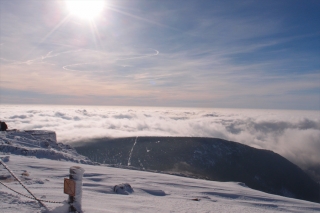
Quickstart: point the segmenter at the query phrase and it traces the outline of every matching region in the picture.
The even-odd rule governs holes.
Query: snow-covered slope
[[[320,204],[268,194],[248,188],[241,183],[231,182],[219,182],[188,178],[155,173],[100,166],[78,164],[71,162],[60,162],[53,160],[22,156],[11,155],[9,161],[5,163],[15,174],[21,178],[26,185],[37,197],[48,200],[55,201],[62,201],[67,200],[67,195],[63,194],[63,178],[68,177],[69,167],[76,165],[81,166],[85,171],[83,181],[83,200],[82,205],[84,212],[90,213],[109,212],[238,212],[299,212],[303,213],[308,212],[320,212]],[[38,212],[42,211],[39,206],[35,201],[20,196],[6,188],[0,185],[0,206],[1,212],[8,213],[18,212],[23,213]],[[10,178],[5,178],[8,173],[1,165],[0,172],[1,181],[18,191],[27,194],[25,190],[15,181]],[[122,183],[129,183],[135,191],[129,195],[122,195],[113,193],[113,186]],[[62,213],[66,212],[67,205],[46,203],[50,211],[56,213]],[[30,176],[20,175],[28,173]]]
[[[24,197],[9,189],[10,188],[24,194],[28,194],[24,188],[14,179],[4,167],[0,165],[0,191],[0,213],[30,213],[39,212],[68,213],[67,195],[63,193],[63,182],[69,175],[69,168],[74,165],[81,166],[85,171],[83,181],[83,194],[82,205],[84,212],[90,213],[109,212],[247,212],[320,212],[320,204],[268,194],[248,188],[243,183],[231,182],[219,182],[202,180],[141,171],[131,170],[95,165],[89,165],[93,163],[83,156],[79,155],[74,149],[69,146],[56,142],[55,132],[47,131],[11,131],[7,132],[0,132],[0,154],[9,168],[36,197],[45,200],[58,201],[62,203],[45,203],[48,209],[41,208],[36,201]],[[134,191],[128,195],[117,194],[113,191],[114,186],[123,183],[129,183]]]
[[[298,167],[286,159],[274,152],[267,150],[258,149],[238,143],[217,138],[183,137],[129,137],[127,138],[104,138],[88,141],[78,145],[74,144],[75,149],[81,154],[94,161],[106,164],[113,164],[118,167],[128,166],[137,168],[141,170],[154,171],[158,171],[216,181],[222,181],[243,182],[250,188],[273,194],[315,202],[320,202],[319,197],[319,185]]]
[[[10,153],[20,155],[30,156],[34,156],[38,158],[49,158],[49,159],[70,161],[88,164],[94,164],[88,158],[81,155],[76,152],[71,146],[62,144],[63,143],[57,143],[56,136],[55,132],[51,131],[39,130],[31,130],[27,131],[17,130],[13,130],[9,131],[0,131],[0,152]]]

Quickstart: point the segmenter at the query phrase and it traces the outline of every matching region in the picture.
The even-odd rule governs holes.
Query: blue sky
[[[311,109],[320,110],[320,1],[272,1],[190,1],[186,0],[164,1],[118,1],[106,0],[106,6],[100,15],[92,21],[87,21],[71,15],[67,9],[65,1],[12,0],[0,2],[1,11],[0,18],[0,102],[10,104],[52,104],[150,106],[200,107],[241,108]]]

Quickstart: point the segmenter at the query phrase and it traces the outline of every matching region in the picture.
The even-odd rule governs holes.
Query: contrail
[[[96,62],[86,62],[88,63],[84,63],[72,64],[63,66],[62,68],[66,70],[73,71],[80,71],[75,69],[70,69],[67,67],[74,66],[78,66],[82,65],[91,64],[98,63]]]
[[[156,52],[152,54],[150,54],[139,56],[132,57],[130,58],[116,59],[113,61],[121,61],[132,60],[137,59],[150,57],[159,55],[159,51],[154,49],[151,49]],[[71,69],[68,67],[77,66],[89,64],[94,64],[100,62],[101,60],[99,61],[87,62],[83,63],[79,63],[66,65],[62,67],[63,69],[71,71],[78,71],[80,70],[72,69]],[[104,55],[105,55],[105,53],[100,51],[96,51],[88,50],[94,52]],[[53,56],[48,56],[51,57]]]
[[[132,165],[131,164],[131,160],[132,152],[134,148],[134,146],[135,146],[137,142],[138,136],[137,136],[131,150],[129,155],[128,162],[128,166]]]
[[[53,51],[51,51],[47,53],[46,56],[42,56],[42,59],[44,59],[50,56]]]
[[[76,52],[83,51],[80,49],[78,50],[72,50],[61,52],[55,53],[57,54],[53,54],[52,55],[53,51],[48,52],[45,56],[43,56],[32,59],[25,61],[16,61],[10,60],[14,62],[11,64],[19,64],[17,65],[24,64],[32,64],[38,61],[40,61],[39,63],[44,60],[48,58],[51,58],[56,57],[62,54],[66,54]]]
[[[119,59],[115,59],[118,61],[125,60],[129,60],[141,58],[151,57],[154,56],[159,55],[159,51],[154,49],[152,49],[156,52],[153,54],[151,54],[139,56],[129,58]]]
[[[65,23],[67,22],[71,15],[70,13],[69,15],[68,15],[53,28],[47,35],[43,38],[42,39],[37,45],[36,47],[35,47],[27,53],[24,57],[24,58],[31,54],[40,44],[44,43],[45,40],[50,36]]]

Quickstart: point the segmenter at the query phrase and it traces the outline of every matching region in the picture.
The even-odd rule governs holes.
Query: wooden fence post
[[[70,168],[70,173],[69,178],[74,181],[75,181],[75,191],[74,196],[69,195],[70,211],[73,212],[82,212],[82,206],[81,202],[82,196],[82,178],[84,173],[84,169],[78,166],[73,166],[71,167]]]

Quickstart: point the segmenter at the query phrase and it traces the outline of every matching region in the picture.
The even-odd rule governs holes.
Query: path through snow
[[[138,136],[137,136],[131,150],[129,155],[128,162],[128,166],[132,165],[131,164],[131,158],[134,147],[135,146],[137,142]]]

